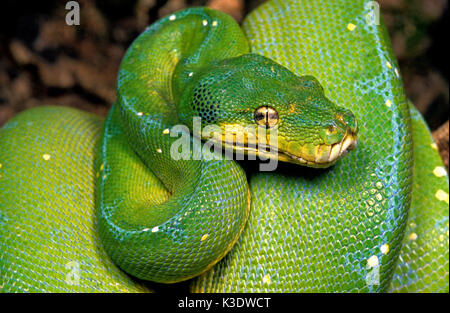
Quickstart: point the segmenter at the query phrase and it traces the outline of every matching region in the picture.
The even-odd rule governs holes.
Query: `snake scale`
[[[407,100],[385,27],[368,21],[372,1],[338,1],[273,1],[264,4],[247,16],[241,28],[227,15],[210,9],[196,8],[175,12],[152,25],[139,36],[125,54],[118,76],[117,99],[106,119],[70,108],[43,107],[27,110],[10,120],[0,131],[0,291],[5,292],[125,292],[153,291],[145,280],[168,283],[192,278],[190,288],[194,292],[448,292],[448,177],[424,120]],[[254,161],[238,162],[227,159],[192,159],[199,149],[194,137],[187,136],[191,155],[174,161],[169,152],[178,138],[171,133],[175,124],[189,125],[178,133],[182,136],[194,127],[189,121],[197,114],[207,123],[222,126],[256,122],[279,130],[280,161],[275,171],[256,171]],[[358,147],[340,160],[332,147],[353,146],[358,128]],[[327,167],[318,170],[292,163],[307,163],[310,167]]]

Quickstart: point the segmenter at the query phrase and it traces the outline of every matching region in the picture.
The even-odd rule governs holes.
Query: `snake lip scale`
[[[357,147],[357,134],[349,129],[344,136],[341,141],[330,145],[323,144],[317,146],[312,156],[300,155],[296,155],[280,149],[276,146],[269,145],[260,143],[256,144],[247,142],[243,143],[237,142],[232,142],[215,138],[209,138],[208,140],[214,143],[222,144],[224,148],[230,151],[242,152],[252,156],[259,155],[260,157],[286,161],[291,163],[304,165],[315,168],[325,168],[334,165],[336,161],[342,158]],[[324,151],[328,151],[328,153],[321,153]],[[326,147],[330,149],[325,149]]]
[[[297,161],[301,164],[305,164],[312,167],[327,167],[335,164],[337,160],[347,155],[350,151],[355,149],[357,145],[357,138],[356,134],[347,132],[346,134],[340,142],[331,145],[328,154],[321,154],[320,151],[323,151],[323,147],[328,145],[321,145],[317,146],[314,156],[314,161],[306,160],[300,156],[293,155],[287,152],[282,152]]]

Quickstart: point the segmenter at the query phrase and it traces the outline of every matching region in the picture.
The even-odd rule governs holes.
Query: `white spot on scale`
[[[449,194],[446,192],[440,189],[435,193],[435,196],[438,200],[446,202],[448,205],[449,203]]]
[[[158,148],[155,150],[159,153],[162,153],[162,150],[159,148]]]
[[[385,104],[387,107],[391,107],[392,103],[392,101],[388,99],[387,99],[385,103]]]
[[[137,114],[138,116],[142,116],[143,114],[143,112],[138,112]]]
[[[437,177],[442,177],[447,175],[447,173],[444,167],[440,166],[438,166],[433,170],[433,174]]]
[[[267,274],[263,277],[263,283],[268,284],[272,283],[271,282],[270,276],[271,275]]]
[[[174,21],[176,19],[176,15],[171,15],[169,18],[170,21]]]
[[[371,268],[375,267],[379,265],[379,261],[377,256],[375,255],[371,256],[367,261],[368,266],[372,267]]]
[[[413,233],[410,234],[408,238],[410,239],[408,240],[415,241],[418,237],[418,235],[417,234],[413,232]]]
[[[158,226],[154,227],[153,227],[151,231],[152,231],[152,233],[158,232],[159,230]]]
[[[170,132],[170,130],[168,129],[164,129],[163,132],[163,134],[169,134]]]
[[[49,154],[44,154],[43,153],[42,158],[47,161],[51,158],[51,155]]]
[[[193,72],[190,72],[188,75],[190,78],[193,74]]]
[[[213,21],[212,24],[213,28],[214,27],[218,25],[218,22],[217,21]]]
[[[385,255],[389,253],[390,249],[389,244],[385,244],[381,246],[380,249],[381,253],[385,254]]]
[[[202,22],[203,26],[207,26],[208,22],[207,20],[203,20]]]

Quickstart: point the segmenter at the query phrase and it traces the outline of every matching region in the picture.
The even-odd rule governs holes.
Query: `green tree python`
[[[145,282],[174,283],[192,278],[190,286],[192,292],[448,292],[448,176],[422,117],[407,101],[385,27],[370,21],[371,1],[301,1],[269,1],[248,15],[241,27],[226,14],[206,8],[193,8],[171,14],[148,27],[129,48],[121,64],[117,81],[117,99],[106,120],[71,108],[41,107],[24,111],[4,125],[0,132],[0,288],[1,292],[129,292],[152,291],[152,285]],[[267,139],[278,130],[277,155],[268,148],[260,153],[273,160],[275,154],[280,159],[276,171],[258,171],[255,161],[237,162],[228,158],[215,158],[218,154],[196,158],[207,138],[239,152],[255,153],[254,136],[245,136],[244,142],[230,143],[226,138],[202,131],[197,134],[205,141],[197,143],[192,117],[201,116],[202,127],[214,125],[220,128],[252,124],[267,131]],[[189,152],[174,160],[170,153],[183,151],[178,139],[187,137]],[[339,158],[354,146],[358,137],[358,146],[344,158]]]

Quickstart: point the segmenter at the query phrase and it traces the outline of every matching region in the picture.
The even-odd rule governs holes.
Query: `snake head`
[[[336,105],[325,96],[322,86],[313,76],[297,76],[286,68],[267,58],[256,54],[248,54],[228,59],[215,63],[196,73],[183,93],[178,109],[180,120],[189,126],[193,116],[200,116],[203,127],[215,125],[218,132],[202,132],[201,138],[218,142],[228,149],[277,159],[282,161],[314,167],[327,167],[333,164],[341,157],[356,147],[358,127],[357,122],[352,112]]]

